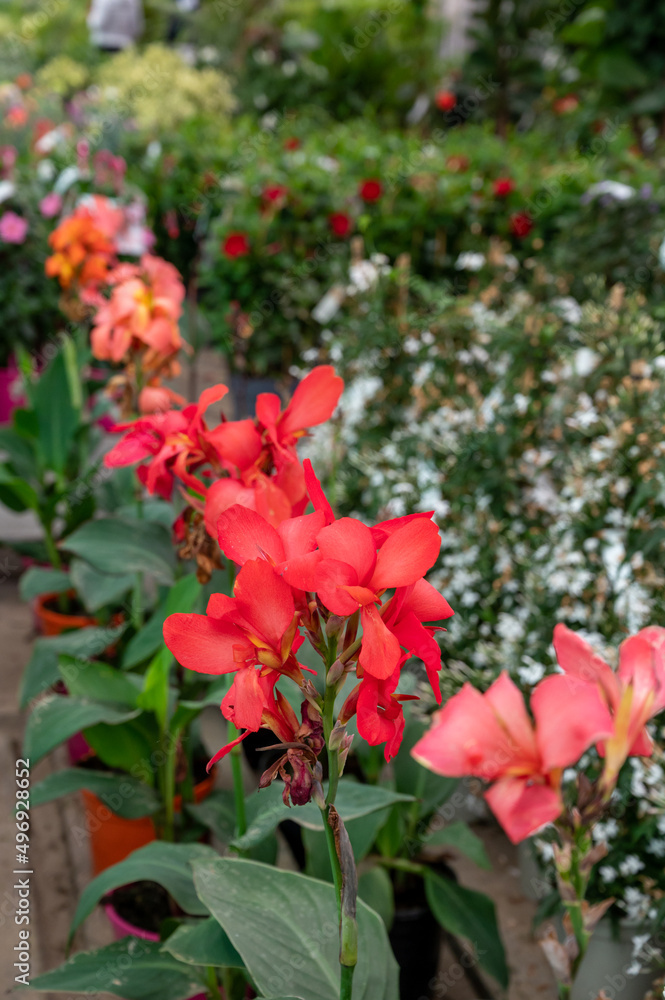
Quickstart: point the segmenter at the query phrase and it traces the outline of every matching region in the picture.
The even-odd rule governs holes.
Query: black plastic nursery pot
[[[442,931],[426,900],[422,879],[409,876],[405,884],[396,888],[394,920],[389,936],[392,949],[400,969],[399,983],[400,989],[400,1000],[427,1000],[431,993],[431,985],[435,979],[438,970]]]

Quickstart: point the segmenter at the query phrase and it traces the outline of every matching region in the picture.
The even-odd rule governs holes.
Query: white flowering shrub
[[[456,610],[444,638],[444,695],[449,696],[467,679],[484,688],[505,668],[527,689],[555,668],[552,631],[558,620],[579,631],[611,661],[622,638],[649,623],[665,623],[665,326],[641,298],[588,281],[585,298],[575,300],[541,274],[528,291],[514,287],[512,261],[485,290],[455,299],[419,283],[411,287],[411,313],[386,320],[395,302],[389,287],[382,290],[383,319],[368,305],[366,323],[340,315],[328,334],[324,356],[335,361],[347,380],[335,426],[311,446],[318,469],[328,469],[340,512],[383,518],[434,509],[442,534],[441,556],[431,579]],[[617,896],[616,915],[653,917],[657,893],[665,890],[665,814],[651,792],[664,787],[661,765],[629,764],[613,824],[604,831],[611,852],[596,876],[598,897]]]

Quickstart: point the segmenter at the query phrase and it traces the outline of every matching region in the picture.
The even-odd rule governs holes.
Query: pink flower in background
[[[6,145],[4,146],[0,146],[0,176],[6,178],[10,176],[15,165],[18,155],[17,149],[12,145]]]
[[[436,773],[452,777],[475,776],[490,782],[485,798],[510,839],[517,843],[558,818],[562,812],[561,782],[563,769],[576,763],[589,746],[613,734],[612,718],[594,684],[583,683],[573,692],[568,678],[560,675],[548,677],[537,686],[531,697],[532,723],[520,691],[506,673],[502,674],[483,695],[467,683],[433,718],[433,725],[411,750],[415,759]]]
[[[622,642],[619,648],[619,666],[616,672],[604,661],[582,637],[560,622],[554,629],[554,646],[559,664],[564,671],[572,690],[571,696],[577,698],[582,690],[589,686],[599,691],[613,716],[613,731],[609,739],[599,745],[598,750],[606,759],[604,782],[606,786],[612,786],[627,756],[650,756],[654,747],[646,727],[647,722],[665,709],[665,627],[648,626]]]
[[[18,245],[23,243],[26,237],[29,228],[27,220],[11,211],[6,211],[0,218],[0,240],[5,243]]]
[[[61,196],[56,192],[51,192],[40,201],[40,211],[43,217],[49,219],[55,217],[61,211],[63,202]]]

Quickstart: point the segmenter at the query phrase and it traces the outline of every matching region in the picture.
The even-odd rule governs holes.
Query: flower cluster
[[[423,658],[436,697],[440,700],[438,677],[442,657],[434,635],[438,622],[453,614],[449,604],[423,578],[439,551],[438,531],[429,514],[390,520],[370,528],[355,518],[336,519],[310,464],[305,462],[307,490],[315,512],[283,520],[276,528],[257,512],[235,504],[222,513],[217,520],[218,543],[228,559],[241,566],[232,598],[217,594],[211,598],[206,615],[176,614],[167,619],[164,629],[165,641],[183,667],[208,673],[237,675],[221,709],[224,716],[245,731],[238,740],[264,726],[300,754],[299,775],[306,785],[307,797],[317,778],[317,768],[309,766],[323,711],[322,699],[295,657],[305,632],[326,665],[328,685],[340,692],[349,674],[355,670],[355,682],[337,717],[337,745],[349,749],[344,725],[356,714],[359,734],[371,745],[384,744],[388,761],[399,750],[404,726],[401,695],[397,691],[402,667],[411,654]],[[287,702],[274,688],[282,675],[298,684],[303,700],[302,723],[298,723]],[[231,743],[217,753],[216,760],[229,751]]]
[[[529,699],[536,725],[531,724],[521,693],[505,672],[482,694],[468,684],[444,706],[429,731],[414,748],[414,757],[439,774],[454,776],[474,775],[492,783],[485,797],[510,838],[516,843],[559,818],[564,809],[561,787],[563,769],[577,763],[585,751],[594,744],[606,761],[599,785],[600,801],[607,803],[615,787],[620,770],[628,756],[650,756],[653,747],[645,724],[665,707],[665,628],[649,627],[622,643],[617,673],[576,633],[559,623],[555,628],[554,643],[563,673],[540,681]]]

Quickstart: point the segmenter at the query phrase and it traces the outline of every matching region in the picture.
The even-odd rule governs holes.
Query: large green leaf
[[[331,885],[296,873],[285,871],[244,859],[217,858],[212,861],[194,863],[194,881],[200,897],[228,935],[260,992],[269,997],[281,992],[322,1000],[336,1000],[339,996],[339,944],[335,892]],[[398,1000],[397,965],[391,952],[385,928],[379,916],[359,900],[358,907],[359,959],[353,982],[353,1000]]]
[[[24,741],[24,754],[35,763],[65,740],[89,726],[93,726],[99,723],[114,726],[138,716],[138,710],[132,710],[107,704],[53,694],[35,705],[26,725]]]
[[[94,568],[100,572],[120,575],[139,572],[146,573],[165,583],[172,583],[175,559],[169,532],[163,526],[153,522],[106,517],[86,522],[63,541],[62,547],[85,560]]]
[[[97,771],[82,767],[66,768],[49,775],[40,782],[32,786],[30,798],[31,807],[35,807],[74,792],[85,789],[93,793],[116,814],[127,819],[141,818],[155,813],[160,808],[160,801],[154,790],[143,782],[126,774],[117,774],[106,771]]]
[[[425,845],[429,847],[450,846],[463,853],[480,867],[486,869],[490,869],[491,865],[482,840],[463,822],[457,821],[435,830],[425,838]]]
[[[120,739],[113,727],[101,724],[85,728],[83,735],[99,759],[108,767],[132,774],[151,784],[155,782],[155,752],[160,736],[156,720],[149,714],[143,712],[135,718],[131,718],[123,724]]]
[[[324,830],[321,812],[314,802],[292,808],[286,807],[281,800],[281,784],[274,783],[270,788],[257,793],[265,799],[255,819],[249,826],[245,835],[234,842],[234,846],[242,850],[250,847],[259,842],[285,820],[290,819],[311,830]],[[339,784],[335,805],[344,823],[390,807],[397,802],[413,802],[413,796],[401,794],[379,786],[363,785],[353,781],[342,779]]]
[[[135,582],[135,575],[128,573],[118,575],[105,572],[101,572],[82,559],[75,559],[71,562],[70,573],[71,581],[87,610],[91,614],[108,605],[119,603],[123,597],[133,586]]]
[[[91,993],[96,994],[108,992],[127,1000],[185,1000],[205,990],[204,979],[196,974],[195,970],[163,951],[161,943],[148,941],[133,937],[127,937],[103,948],[77,954],[59,967],[30,980],[30,990],[56,992]]]
[[[505,953],[498,927],[494,903],[484,894],[465,888],[450,880],[442,877],[428,868],[425,877],[425,885],[428,902],[436,919],[445,930],[468,939],[475,951],[479,962],[504,988],[508,986],[509,976]]]
[[[38,428],[38,443],[41,460],[45,469],[53,470],[59,474],[63,474],[80,420],[80,410],[75,406],[71,394],[64,351],[60,351],[39,378],[33,393],[34,410],[37,418]]]
[[[0,453],[7,457],[2,459],[3,462],[8,461],[11,465],[13,472],[23,479],[37,481],[38,475],[35,460],[35,451],[32,442],[21,435],[12,427],[0,427]]]
[[[24,709],[31,700],[60,679],[58,664],[59,654],[67,654],[84,660],[100,654],[123,634],[126,626],[121,625],[116,627],[94,627],[76,630],[57,636],[40,638],[34,644],[32,654],[23,675],[19,696],[20,707]]]
[[[132,709],[140,707],[139,698],[142,686],[142,678],[134,675],[121,672],[105,663],[92,660],[80,660],[62,653],[59,658],[59,671],[71,696],[93,701],[98,701],[118,706],[122,705]]]
[[[70,939],[81,924],[104,896],[115,888],[138,881],[153,881],[165,888],[185,913],[194,916],[208,916],[209,911],[194,889],[192,864],[196,862],[208,863],[218,857],[212,848],[202,844],[177,844],[155,841],[135,851],[126,859],[100,873],[85,888],[80,898],[70,929]]]
[[[193,965],[242,968],[244,963],[220,924],[213,918],[208,918],[182,924],[164,943],[163,949],[180,961]]]
[[[36,511],[39,509],[39,500],[36,492],[31,485],[21,478],[14,475],[4,467],[0,466],[0,502],[14,511],[21,512],[29,508]],[[12,541],[8,535],[6,541]]]
[[[52,568],[34,566],[27,569],[19,581],[19,590],[22,600],[29,601],[40,595],[50,593],[61,593],[71,589],[72,583],[69,574],[65,571]]]
[[[379,830],[386,821],[386,813],[382,810],[346,822],[345,826],[350,840],[356,862],[360,862],[369,852],[373,847]],[[328,881],[332,880],[327,842],[324,830],[317,831],[305,828],[302,832],[307,859],[306,870],[307,875]]]

